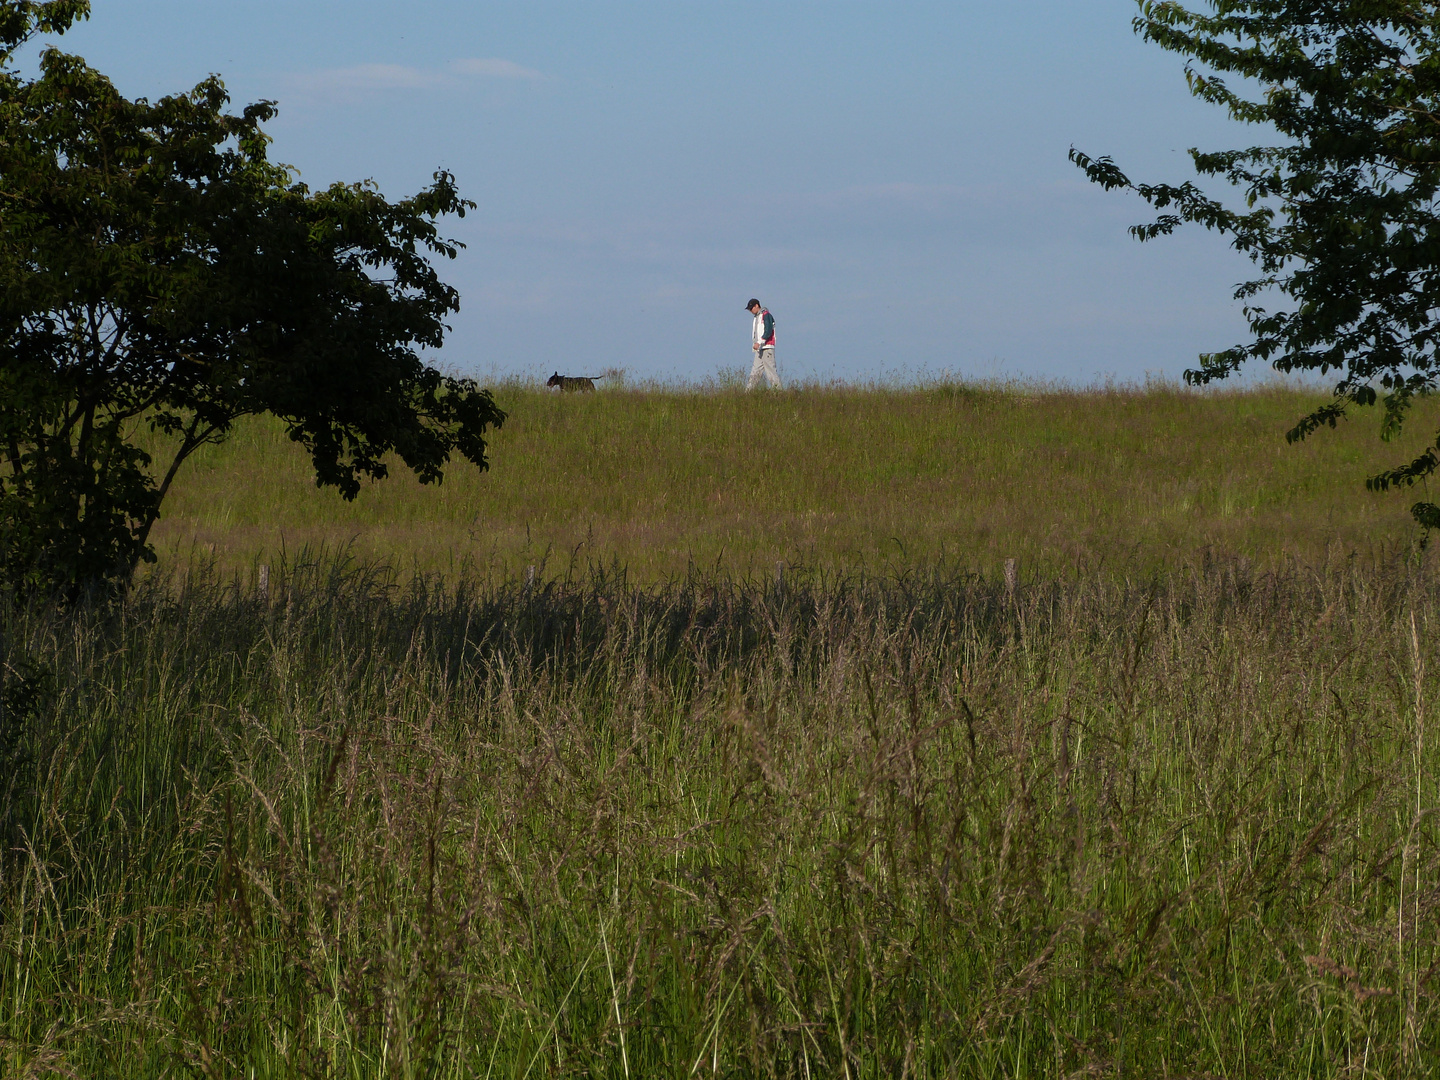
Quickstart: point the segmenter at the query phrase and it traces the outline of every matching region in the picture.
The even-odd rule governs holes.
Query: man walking
[[[781,385],[775,361],[775,332],[773,316],[762,307],[758,299],[751,299],[746,308],[753,315],[752,348],[755,354],[753,366],[746,387],[747,391],[755,387],[763,373],[770,385],[780,389]]]

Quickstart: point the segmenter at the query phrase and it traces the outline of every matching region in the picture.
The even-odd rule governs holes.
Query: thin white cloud
[[[541,73],[509,60],[497,58],[463,58],[452,61],[443,67],[425,68],[394,64],[376,63],[292,73],[285,78],[291,88],[305,95],[314,97],[351,96],[357,93],[379,93],[402,90],[462,89],[482,80],[529,80],[541,78]]]

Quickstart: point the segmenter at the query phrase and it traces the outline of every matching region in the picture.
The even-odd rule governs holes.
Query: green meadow
[[[627,390],[563,397],[507,386],[489,474],[458,467],[431,489],[398,475],[347,504],[310,483],[303,459],[274,426],[255,421],[193,463],[167,509],[157,565],[121,603],[60,607],[8,598],[0,610],[0,1072],[7,1077],[1048,1077],[1403,1078],[1440,1076],[1440,580],[1400,497],[1367,495],[1364,475],[1414,452],[1439,416],[1426,401],[1411,435],[1384,445],[1368,415],[1293,448],[1282,433],[1313,400],[1294,389],[1204,396],[1160,388],[1085,393],[942,385],[909,389],[810,388],[773,394]]]
[[[421,486],[401,469],[347,504],[332,490],[317,490],[305,454],[272,422],[250,421],[225,444],[198,454],[178,482],[153,537],[167,565],[210,559],[232,570],[305,549],[345,547],[363,561],[388,561],[404,572],[563,573],[593,565],[623,565],[633,581],[660,582],[699,568],[733,575],[774,574],[776,565],[843,571],[932,564],[994,569],[1013,557],[1029,572],[1050,573],[1080,565],[1165,566],[1211,551],[1269,562],[1288,555],[1320,560],[1330,549],[1370,551],[1415,540],[1405,496],[1366,494],[1364,477],[1419,452],[1440,413],[1426,401],[1400,440],[1381,443],[1374,409],[1294,447],[1282,434],[1323,395],[1283,389],[1205,395],[1164,388],[1083,392],[944,384],[916,389],[813,387],[779,393],[640,389],[563,396],[524,386],[502,386],[496,396],[511,417],[492,440],[489,473],[459,463],[439,486]]]

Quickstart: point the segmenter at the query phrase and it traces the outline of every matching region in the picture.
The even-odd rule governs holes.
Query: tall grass
[[[323,560],[273,569],[265,593],[211,579],[143,590],[117,611],[4,609],[5,847],[0,885],[0,1071],[6,1076],[423,1077],[652,1076],[1432,1076],[1440,1072],[1436,746],[1436,577],[1413,562],[1288,564],[1262,574],[1234,561],[1200,562],[1134,581],[1113,574],[1015,582],[947,570],[775,581],[696,577],[640,588],[618,577],[437,582]]]
[[[400,468],[347,505],[331,490],[316,490],[306,455],[273,424],[256,420],[186,464],[154,536],[164,562],[171,567],[212,557],[228,570],[276,560],[285,549],[351,543],[363,559],[394,560],[405,571],[505,576],[617,561],[639,582],[656,584],[698,567],[736,575],[773,574],[777,561],[855,573],[947,560],[998,570],[1009,557],[1047,573],[1104,560],[1152,566],[1224,552],[1269,564],[1292,555],[1318,562],[1334,544],[1348,551],[1410,542],[1415,534],[1405,495],[1366,493],[1364,477],[1417,455],[1440,420],[1440,403],[1423,401],[1401,439],[1382,444],[1373,409],[1296,447],[1285,444],[1283,433],[1324,395],[1278,388],[1231,394],[1199,394],[1158,387],[1090,392],[939,384],[912,388],[804,387],[779,393],[642,389],[559,396],[520,386],[501,387],[498,399],[511,417],[491,442],[491,472],[455,465],[440,486],[421,487]]]

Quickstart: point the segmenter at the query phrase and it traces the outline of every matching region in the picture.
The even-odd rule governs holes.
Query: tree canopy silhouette
[[[1221,178],[1241,191],[1244,207],[1231,208],[1193,184],[1133,184],[1110,157],[1094,158],[1072,148],[1070,159],[1106,189],[1129,188],[1163,213],[1130,231],[1141,241],[1168,234],[1185,221],[1228,233],[1234,248],[1252,258],[1260,274],[1237,288],[1254,340],[1205,356],[1185,377],[1196,385],[1228,377],[1249,360],[1267,361],[1278,371],[1340,375],[1331,400],[1299,420],[1286,436],[1293,442],[1345,417],[1350,406],[1383,405],[1382,436],[1397,435],[1415,398],[1437,388],[1440,289],[1440,5],[1430,0],[1211,0],[1198,10],[1179,3],[1142,0],[1134,28],[1143,39],[1187,57],[1186,77],[1192,93],[1244,123],[1265,126],[1280,136],[1274,144],[1216,152],[1189,151],[1200,176]],[[1440,468],[1439,436],[1417,458],[1368,479],[1373,491],[1414,485]],[[1440,527],[1440,506],[1421,500],[1411,511],[1426,530]],[[1282,311],[1260,306],[1276,292],[1288,302]]]
[[[46,47],[34,78],[21,74],[15,54],[39,33],[61,33],[90,13],[87,0],[0,1],[0,524],[0,568],[11,587],[75,590],[126,580],[142,561],[154,559],[148,536],[179,468],[200,446],[223,440],[242,416],[271,413],[312,456],[317,482],[353,499],[365,477],[384,478],[392,454],[425,482],[439,481],[453,453],[486,468],[485,432],[505,419],[487,389],[429,367],[417,350],[441,346],[459,295],[437,275],[431,257],[453,258],[461,245],[436,231],[438,218],[472,209],[445,171],[413,198],[389,203],[372,184],[340,184],[312,192],[288,168],[269,162],[263,123],[275,115],[275,103],[262,101],[233,115],[223,83],[214,75],[185,94],[131,101],[79,57]],[[158,462],[140,443],[167,447]],[[148,427],[168,438],[137,439]]]

